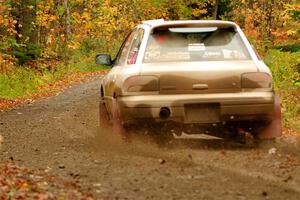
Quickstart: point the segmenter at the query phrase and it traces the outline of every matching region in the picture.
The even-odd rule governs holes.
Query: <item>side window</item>
[[[128,36],[124,42],[123,43],[120,49],[115,62],[115,65],[124,65],[126,60],[126,58],[128,54],[129,49],[133,39],[136,32],[137,31],[132,31]]]
[[[140,47],[143,39],[144,33],[144,29],[139,29],[136,35],[134,36],[132,45],[129,52],[127,62],[127,64],[135,64],[136,62]]]

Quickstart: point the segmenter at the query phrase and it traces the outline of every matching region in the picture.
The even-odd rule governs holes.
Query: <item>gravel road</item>
[[[54,174],[68,180],[78,181],[85,189],[90,191],[97,199],[238,199],[300,199],[300,142],[292,138],[279,139],[276,143],[265,145],[243,144],[216,138],[206,137],[195,139],[177,139],[173,145],[166,147],[162,147],[142,137],[126,143],[109,130],[101,130],[98,126],[98,100],[100,76],[96,76],[84,83],[75,85],[59,95],[38,101],[28,105],[24,105],[5,113],[0,113],[0,135],[3,141],[0,150],[0,161],[4,162],[12,160],[19,165],[41,170],[48,174]]]

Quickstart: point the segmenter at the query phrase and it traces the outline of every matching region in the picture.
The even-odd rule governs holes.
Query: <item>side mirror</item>
[[[107,66],[111,66],[112,64],[111,56],[107,54],[98,54],[96,57],[96,64],[106,65]]]

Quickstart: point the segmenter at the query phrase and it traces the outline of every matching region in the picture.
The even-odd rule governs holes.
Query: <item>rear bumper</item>
[[[118,98],[119,111],[124,122],[128,122],[136,120],[149,119],[160,121],[170,120],[185,123],[215,123],[223,121],[259,120],[263,120],[270,119],[274,111],[274,92],[242,92],[236,93],[202,94],[191,94],[169,95],[155,95],[133,96],[126,96]],[[168,108],[170,111],[170,117],[166,119],[161,119],[159,114],[162,108]],[[197,105],[191,107],[190,105]]]

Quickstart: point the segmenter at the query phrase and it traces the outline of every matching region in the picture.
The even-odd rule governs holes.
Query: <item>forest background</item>
[[[13,102],[17,99],[27,99],[45,91],[51,86],[59,82],[65,83],[75,75],[102,70],[102,66],[94,64],[95,54],[100,53],[108,53],[115,55],[123,39],[135,25],[143,20],[163,18],[167,20],[190,19],[214,19],[231,20],[239,24],[253,45],[273,72],[274,80],[274,87],[281,96],[285,126],[300,132],[300,0],[0,0],[0,106]]]

